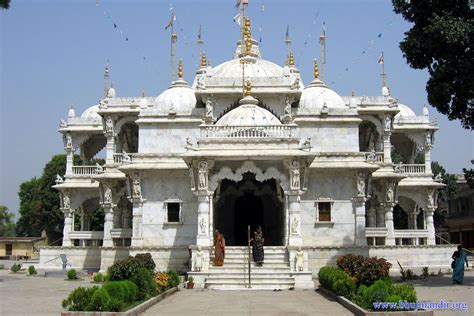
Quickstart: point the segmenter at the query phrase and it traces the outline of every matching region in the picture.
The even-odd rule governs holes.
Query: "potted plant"
[[[194,287],[194,280],[192,276],[188,276],[187,287],[187,289],[193,289]]]

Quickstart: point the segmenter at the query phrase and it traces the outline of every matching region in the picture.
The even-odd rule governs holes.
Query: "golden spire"
[[[245,84],[245,88],[244,95],[247,96],[251,96],[251,84],[250,80],[247,80]]]
[[[294,66],[294,56],[292,52],[290,50],[289,57],[289,66]]]
[[[319,77],[319,69],[318,64],[316,59],[314,59],[314,79],[318,79]]]
[[[180,58],[178,66],[178,79],[183,79],[183,68],[182,61]]]
[[[245,48],[245,54],[250,57],[251,53],[252,44],[251,39],[251,29],[250,18],[246,17],[245,19],[244,26]]]
[[[202,53],[204,54],[201,54],[201,67],[206,67],[207,65],[207,63],[206,54]]]

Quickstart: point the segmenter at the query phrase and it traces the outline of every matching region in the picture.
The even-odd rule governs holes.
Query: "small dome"
[[[216,123],[217,126],[260,126],[277,125],[281,125],[281,123],[276,116],[275,116],[269,111],[263,108],[258,106],[258,101],[251,96],[247,96],[240,101],[240,106],[232,110],[220,118]]]
[[[398,103],[398,109],[401,111],[395,115],[395,119],[402,117],[416,117],[416,115],[412,109],[407,106],[403,104]]]
[[[166,114],[175,114],[190,115],[195,107],[197,101],[195,96],[194,91],[184,80],[178,78],[169,88],[163,92],[155,99],[154,110],[159,113]]]
[[[327,87],[323,82],[318,79],[314,79],[303,91],[300,98],[299,107],[299,113],[308,114],[318,114],[325,106],[329,109],[336,108],[346,108],[343,99],[335,92]]]
[[[68,118],[72,118],[76,116],[75,113],[74,106],[73,108],[72,104],[68,112]]]
[[[81,118],[92,121],[96,121],[98,120],[100,121],[102,119],[100,115],[97,113],[99,109],[99,105],[96,105],[92,106],[87,109],[82,113]]]
[[[245,64],[245,77],[250,79],[255,78],[280,77],[284,77],[284,72],[283,68],[278,65],[263,59],[257,58],[252,61]],[[223,63],[213,68],[212,78],[232,78],[239,82],[242,80],[242,67],[240,59],[233,59]]]

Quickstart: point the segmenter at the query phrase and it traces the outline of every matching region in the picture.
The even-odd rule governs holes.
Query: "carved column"
[[[385,227],[387,228],[386,245],[395,245],[394,229],[393,214],[393,207],[395,204],[395,183],[392,181],[387,181],[386,190],[386,199],[384,207],[385,209]]]
[[[391,156],[391,140],[390,142],[392,127],[392,116],[390,115],[385,115],[384,118],[384,122],[383,141],[384,163],[392,163]]]
[[[211,245],[211,239],[209,235],[209,226],[210,204],[210,200],[208,194],[204,195],[198,195],[198,226],[197,245],[206,247]]]
[[[106,151],[106,164],[114,164],[115,142],[114,121],[112,117],[111,116],[107,116],[104,122],[104,134],[107,138]]]
[[[383,205],[378,205],[376,208],[376,227],[385,227],[385,213]]]
[[[425,211],[426,228],[428,231],[427,245],[434,245],[436,244],[435,239],[435,231],[433,218],[433,214],[436,207],[434,201],[434,196],[433,191],[434,190],[431,189],[427,190],[426,198],[427,204]]]
[[[65,175],[72,175],[73,173],[73,166],[74,148],[72,142],[72,138],[69,132],[65,135],[63,135],[64,148],[66,153],[66,170]]]
[[[133,205],[132,216],[132,234],[131,247],[139,247],[143,246],[143,205],[145,201],[143,198],[142,193],[141,187],[142,179],[140,173],[135,172],[130,175],[129,182],[129,190],[130,194],[129,198]],[[128,228],[128,226],[125,227]]]
[[[113,191],[112,182],[104,181],[101,185],[101,193],[102,205],[104,209],[105,216],[104,217],[104,226],[103,247],[113,247],[113,241],[111,235],[111,229],[113,229],[114,219],[114,208],[117,206],[113,202]]]
[[[289,207],[289,211],[290,231],[288,245],[291,246],[302,246],[301,225],[301,213],[300,194],[295,194],[289,193],[288,195]]]
[[[367,227],[376,227],[376,209],[373,207],[372,207],[368,209],[367,214]]]
[[[432,138],[433,136],[431,131],[427,131],[425,137],[424,155],[425,165],[425,173],[431,174],[432,173],[431,166],[431,155],[432,143],[433,139]]]
[[[70,194],[69,190],[64,190],[61,194],[61,210],[63,211],[64,215],[63,241],[62,244],[63,247],[71,247],[72,245],[70,237],[70,233],[73,229],[72,225],[73,223],[73,213],[71,209],[70,198]]]
[[[355,216],[355,245],[360,246],[367,246],[366,229],[365,205],[366,199],[366,190],[367,176],[365,172],[361,171],[356,173],[356,178],[357,196],[352,199],[354,212]]]

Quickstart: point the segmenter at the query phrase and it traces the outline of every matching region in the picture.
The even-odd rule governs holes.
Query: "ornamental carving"
[[[198,189],[201,190],[207,190],[208,186],[208,166],[207,161],[201,161],[200,163],[199,161],[198,178]]]
[[[111,116],[109,116],[105,119],[104,128],[104,133],[107,137],[114,136],[114,122]]]
[[[70,210],[71,207],[70,194],[69,190],[64,190],[62,193],[62,208],[65,209]]]
[[[206,232],[207,232],[206,227],[207,223],[205,218],[203,217],[202,217],[199,223],[200,231],[199,235],[207,235]]]
[[[69,133],[65,135],[63,135],[63,139],[64,147],[66,150],[69,149],[73,149],[72,140],[72,138],[70,134]]]
[[[189,170],[189,174],[191,181],[191,190],[194,191],[196,190],[195,181],[194,175],[194,171],[192,167]]]
[[[387,133],[388,132],[392,130],[392,119],[391,115],[386,115],[384,118],[384,129]]]
[[[212,97],[208,97],[206,100],[206,118],[208,119],[212,119],[213,117],[213,107],[214,101]]]
[[[357,195],[360,196],[365,196],[366,192],[366,173],[361,171],[357,173],[357,191],[358,191]]]
[[[294,190],[299,190],[300,188],[300,162],[297,160],[293,160],[291,163],[290,171],[291,179],[290,183],[291,185],[291,189]]]
[[[131,174],[132,186],[132,198],[135,199],[141,199],[141,194],[142,196],[141,189],[141,183],[140,174],[135,172]]]
[[[299,222],[298,217],[293,217],[291,228],[291,230],[292,234],[297,235],[299,231]]]

